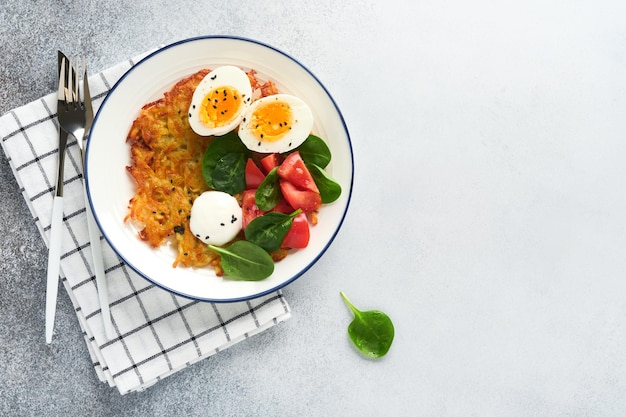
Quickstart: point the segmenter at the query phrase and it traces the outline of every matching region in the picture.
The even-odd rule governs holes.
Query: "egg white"
[[[310,135],[313,124],[313,115],[308,105],[300,98],[286,94],[277,94],[258,99],[252,103],[246,111],[239,126],[238,134],[241,140],[248,149],[262,153],[286,152],[299,146]]]
[[[188,114],[190,127],[198,134],[204,136],[221,136],[233,130],[240,123],[244,113],[250,105],[252,97],[252,90],[249,79],[245,72],[236,66],[220,66],[207,74],[195,89],[189,109]],[[211,119],[203,121],[203,114],[207,114],[207,111],[216,112],[217,119]],[[227,104],[232,106],[227,109],[228,114],[223,113],[219,114],[223,101],[230,100]]]

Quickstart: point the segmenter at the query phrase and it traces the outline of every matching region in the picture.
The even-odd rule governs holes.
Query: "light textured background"
[[[626,192],[626,4],[622,1],[471,1],[253,1],[40,1],[4,0],[0,6],[0,114],[55,90],[56,49],[87,55],[93,73],[156,46],[196,35],[223,34],[255,38],[289,53],[314,72],[328,88],[342,110],[352,136],[356,169],[353,199],[344,226],[327,254],[304,276],[284,290],[294,312],[291,320],[162,381],[146,392],[123,397],[97,380],[67,294],[60,292],[54,342],[46,346],[43,325],[47,254],[3,154],[0,161],[0,415],[64,415],[375,416],[626,416]],[[338,295],[343,289],[359,307],[384,309],[396,323],[396,339],[388,356],[379,361],[364,360],[351,346],[344,331],[352,317]],[[63,23],[74,29],[75,37],[58,29]]]

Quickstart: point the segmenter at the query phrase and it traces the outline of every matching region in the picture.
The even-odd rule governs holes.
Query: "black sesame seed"
[[[224,223],[220,223],[220,226],[225,226],[225,224]]]
[[[213,80],[215,80],[217,76],[217,74],[213,75],[215,76],[209,77]]]
[[[210,237],[207,235],[206,237],[205,235],[205,240],[209,240]]]

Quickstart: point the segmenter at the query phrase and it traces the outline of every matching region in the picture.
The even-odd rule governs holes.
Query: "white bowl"
[[[353,172],[353,155],[348,131],[343,118],[335,102],[320,81],[304,66],[283,52],[259,42],[243,38],[210,36],[188,39],[169,45],[146,57],[124,74],[107,95],[95,118],[86,153],[86,176],[89,201],[98,224],[106,240],[124,262],[144,278],[173,293],[193,299],[214,302],[235,302],[262,296],[289,284],[309,269],[326,251],[340,228],[347,211],[352,190]],[[125,169],[130,162],[130,148],[126,141],[128,132],[142,105],[158,99],[179,80],[203,68],[211,68],[228,64],[256,70],[260,79],[272,79],[281,92],[292,94],[304,100],[312,109],[315,121],[313,132],[325,140],[332,152],[332,160],[326,171],[343,187],[339,200],[320,208],[318,225],[311,227],[310,243],[306,248],[295,251],[276,264],[274,273],[263,281],[237,281],[216,276],[212,268],[172,268],[175,257],[175,249],[167,245],[155,250],[139,239],[136,228],[124,219],[128,212],[128,204],[135,192],[135,183]]]

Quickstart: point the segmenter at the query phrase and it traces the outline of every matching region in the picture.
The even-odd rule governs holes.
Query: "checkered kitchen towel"
[[[248,302],[217,304],[194,301],[176,296],[152,285],[136,274],[121,261],[103,240],[104,262],[109,292],[110,306],[116,337],[112,340],[106,340],[98,299],[86,222],[86,217],[82,186],[80,150],[74,139],[68,145],[65,168],[64,229],[61,265],[61,278],[75,308],[98,377],[123,393],[142,390],[163,378],[177,371],[289,318],[291,309],[280,291]],[[58,125],[56,115],[56,93],[52,93],[22,107],[15,109],[0,117],[0,136],[2,146],[37,225],[47,244],[49,238],[52,206],[58,159]],[[142,57],[138,57],[122,63],[89,78],[94,107],[97,109],[114,83]],[[42,317],[42,343],[44,343],[44,317]]]

